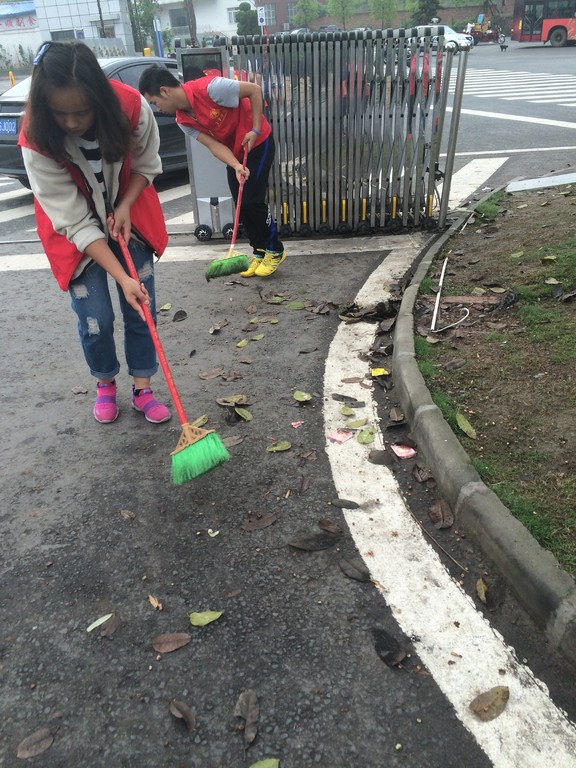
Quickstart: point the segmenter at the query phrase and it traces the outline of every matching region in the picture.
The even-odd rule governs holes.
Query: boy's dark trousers
[[[275,153],[275,144],[271,134],[266,141],[254,148],[249,152],[246,164],[251,174],[244,185],[240,218],[246,235],[254,251],[269,250],[279,252],[284,250],[283,245],[278,236],[275,222],[272,218],[267,200],[268,180]],[[239,186],[235,171],[227,165],[228,182],[234,201],[237,201]]]

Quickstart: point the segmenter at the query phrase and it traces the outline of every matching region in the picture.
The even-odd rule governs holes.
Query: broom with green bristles
[[[181,485],[192,480],[216,467],[230,458],[229,454],[218,434],[213,430],[204,430],[189,423],[179,395],[149,307],[142,303],[144,315],[168,386],[182,427],[182,432],[176,447],[172,454],[172,479],[175,485]],[[119,233],[118,240],[131,277],[141,283],[138,274],[123,236]]]
[[[248,269],[250,262],[248,256],[244,254],[239,254],[235,252],[235,247],[238,231],[243,189],[246,179],[244,176],[240,179],[232,236],[228,256],[210,263],[206,269],[205,276],[207,281],[216,278],[238,273]],[[248,150],[247,145],[244,151],[243,166],[246,165]]]

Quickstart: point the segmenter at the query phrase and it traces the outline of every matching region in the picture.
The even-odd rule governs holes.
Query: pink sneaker
[[[116,401],[116,382],[109,383],[97,382],[97,398],[94,406],[93,413],[96,420],[101,423],[111,423],[115,421],[120,413]]]
[[[149,422],[157,424],[165,422],[171,418],[171,414],[167,407],[157,401],[154,397],[151,389],[147,388],[141,389],[137,395],[133,385],[133,390],[132,405],[135,410],[144,413],[145,417]]]

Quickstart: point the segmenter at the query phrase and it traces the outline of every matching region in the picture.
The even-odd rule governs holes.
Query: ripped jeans
[[[69,286],[72,307],[77,315],[80,339],[86,361],[93,376],[99,379],[112,379],[120,370],[114,338],[114,316],[107,272],[93,261]],[[124,348],[128,371],[131,376],[145,378],[154,375],[158,368],[155,350],[147,325],[126,301],[122,289],[117,287],[124,324]],[[151,249],[131,238],[128,246],[137,271],[150,296],[152,317],[156,320],[153,258]],[[128,271],[119,246],[111,238],[108,244],[123,267]]]

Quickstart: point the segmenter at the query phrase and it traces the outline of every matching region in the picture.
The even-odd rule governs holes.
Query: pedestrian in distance
[[[226,164],[229,188],[236,203],[238,196],[240,179],[245,178],[241,207],[241,221],[253,251],[248,269],[240,273],[242,277],[269,277],[287,257],[267,201],[268,180],[274,157],[275,147],[270,125],[263,114],[263,99],[259,84],[210,75],[180,83],[168,69],[161,65],[151,65],[140,75],[139,88],[145,99],[166,114],[173,114],[182,130],[208,148],[216,158]],[[242,163],[245,146],[249,149],[246,167]]]
[[[153,256],[163,254],[168,238],[160,203],[152,182],[161,171],[158,127],[152,111],[138,91],[124,84],[107,79],[90,47],[77,41],[43,43],[34,60],[31,88],[19,140],[34,199],[38,232],[58,285],[69,292],[77,318],[81,344],[90,372],[97,380],[97,398],[92,412],[99,423],[113,423],[118,416],[116,377],[120,369],[114,341],[114,314],[108,282],[108,275],[116,282],[124,325],[124,346],[128,371],[133,379],[132,406],[153,423],[163,423],[172,417],[167,407],[155,399],[149,384],[158,367],[154,345],[140,305],[147,303],[155,319],[155,301]],[[141,281],[130,278],[118,240],[123,235]]]

